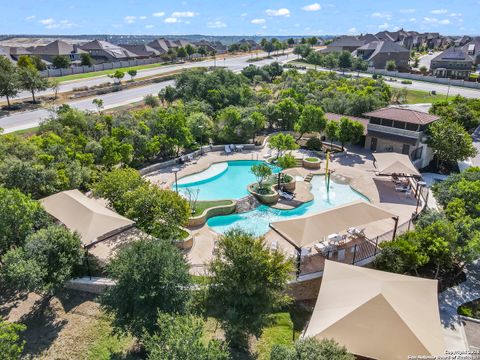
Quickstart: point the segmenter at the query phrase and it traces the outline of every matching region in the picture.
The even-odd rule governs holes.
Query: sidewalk
[[[441,321],[444,328],[445,346],[447,350],[468,350],[469,347],[465,333],[464,325],[457,314],[457,308],[463,304],[480,298],[480,258],[466,268],[465,271],[467,280],[459,285],[453,287],[446,290],[439,295],[439,305]]]

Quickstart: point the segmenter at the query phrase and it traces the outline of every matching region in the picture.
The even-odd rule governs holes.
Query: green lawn
[[[37,127],[33,127],[28,129],[20,130],[15,131],[8,134],[13,134],[21,136],[28,137],[34,135],[37,131],[39,127],[38,125]]]
[[[112,74],[117,70],[120,70],[126,73],[131,70],[142,70],[160,67],[167,65],[169,65],[165,63],[157,63],[151,64],[142,65],[131,67],[121,68],[92,72],[63,76],[55,78],[62,82],[76,80],[94,77]],[[128,74],[124,77],[128,79],[130,78]]]
[[[470,302],[460,306],[458,309],[458,314],[473,318],[480,319],[480,300],[477,300]]]
[[[271,348],[275,345],[282,345],[293,346],[293,339],[294,329],[293,322],[289,313],[285,312],[286,313],[278,313],[274,315],[273,323],[268,327],[265,328],[257,344],[256,350],[258,355],[258,360],[268,360],[270,357]]]
[[[315,162],[319,161],[319,158],[311,157],[304,159],[309,162]]]
[[[438,94],[436,95],[432,95],[428,92],[419,90],[408,90],[407,99],[407,103],[409,104],[424,103],[430,103],[438,101],[441,101],[446,99],[446,95],[442,95]]]
[[[193,217],[198,216],[202,214],[204,210],[210,208],[218,206],[229,205],[233,204],[231,200],[219,200],[215,201],[198,201],[196,204],[195,211],[192,215]]]

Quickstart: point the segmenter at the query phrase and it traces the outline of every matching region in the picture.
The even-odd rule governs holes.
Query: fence
[[[160,64],[164,62],[157,58],[148,58],[146,59],[137,59],[125,61],[111,62],[96,64],[92,66],[78,66],[65,69],[48,69],[40,72],[41,76],[46,77],[55,77],[71,75],[85,73],[116,69],[120,68],[137,66],[153,64]]]
[[[426,75],[426,76],[415,74],[406,73],[402,73],[395,71],[391,71],[374,69],[370,69],[366,72],[373,74],[376,74],[388,77],[395,77],[412,80],[422,81],[440,84],[453,86],[466,87],[476,89],[480,89],[480,83],[466,81],[464,80],[458,80],[446,78],[439,78],[432,76]]]

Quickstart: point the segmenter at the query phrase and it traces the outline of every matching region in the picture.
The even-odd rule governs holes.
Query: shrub
[[[412,84],[412,81],[410,80],[403,80],[402,79],[401,84]]]
[[[308,140],[306,143],[306,148],[310,150],[320,151],[322,148],[322,143],[320,139],[316,137],[313,137],[309,139]]]
[[[144,101],[146,105],[151,107],[153,108],[159,106],[159,100],[154,96],[150,94],[144,97]]]

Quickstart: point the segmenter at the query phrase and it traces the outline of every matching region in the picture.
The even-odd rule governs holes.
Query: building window
[[[370,150],[375,151],[376,151],[377,147],[377,138],[373,137],[372,136],[370,146]]]
[[[423,147],[419,147],[413,151],[411,155],[411,159],[414,161],[420,159],[421,159],[423,152]]]
[[[392,127],[393,123],[393,121],[392,120],[382,119],[382,126]]]
[[[371,118],[370,121],[371,124],[381,125],[381,120],[376,118]]]
[[[402,150],[402,154],[409,155],[410,151],[410,145],[406,144],[403,144]]]
[[[395,121],[394,120],[393,127],[401,129],[405,129],[405,123],[400,121]]]
[[[412,131],[418,131],[419,127],[418,124],[407,123],[406,125],[406,129]]]

